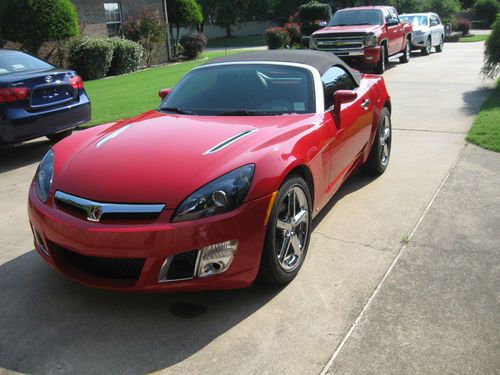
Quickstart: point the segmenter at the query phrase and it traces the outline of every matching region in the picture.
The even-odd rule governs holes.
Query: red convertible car
[[[391,147],[391,103],[382,77],[355,72],[330,53],[306,50],[253,52],[218,58],[190,71],[172,90],[161,90],[161,107],[133,118],[79,132],[54,145],[41,161],[29,192],[29,216],[37,251],[48,264],[74,280],[89,286],[118,290],[151,291],[185,291],[248,287],[257,278],[273,284],[286,284],[294,278],[304,262],[312,229],[310,222],[357,167],[370,174],[383,174],[388,164]]]

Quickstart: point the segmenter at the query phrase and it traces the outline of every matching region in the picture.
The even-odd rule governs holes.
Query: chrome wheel
[[[385,116],[383,119],[382,126],[380,132],[380,139],[379,137],[381,154],[380,157],[381,166],[386,167],[388,163],[390,155],[391,130],[390,116]]]
[[[432,50],[431,38],[430,40],[430,37],[427,41],[426,46],[426,50],[427,54],[430,54]]]
[[[381,53],[380,57],[381,61],[381,70],[384,71],[385,71],[386,58],[385,53],[385,49],[383,46],[381,49]]]
[[[278,205],[278,209],[275,238],[275,255],[279,265],[283,271],[290,272],[299,266],[307,242],[309,230],[309,205],[305,193],[300,186],[294,184],[283,196]]]

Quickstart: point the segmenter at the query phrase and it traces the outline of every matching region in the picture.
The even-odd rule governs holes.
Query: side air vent
[[[256,129],[251,129],[253,130],[248,130],[240,133],[220,143],[203,153],[203,155],[211,154],[217,152],[221,150],[242,138],[258,130]]]

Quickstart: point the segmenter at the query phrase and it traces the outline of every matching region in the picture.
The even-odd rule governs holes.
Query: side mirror
[[[159,91],[159,96],[162,100],[166,98],[171,92],[172,90],[168,88],[164,89],[163,89]]]
[[[387,27],[390,27],[398,25],[399,23],[397,19],[391,19],[386,22]]]
[[[341,115],[341,104],[351,102],[357,98],[357,94],[355,91],[349,90],[339,90],[334,93],[334,116],[336,121],[337,127],[340,127],[341,118],[340,113]]]
[[[430,24],[431,27],[439,25],[437,24],[439,23],[435,21],[431,21]]]

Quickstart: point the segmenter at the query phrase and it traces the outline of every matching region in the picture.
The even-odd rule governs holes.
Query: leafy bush
[[[429,4],[427,11],[431,11],[437,13],[442,19],[444,24],[451,23],[454,14],[461,10],[461,3],[457,0],[430,0],[428,6]]]
[[[78,20],[76,12],[74,7],[69,0],[3,0],[0,15],[0,23],[2,26],[2,37],[9,41],[21,43],[23,48],[32,53],[36,54],[44,43],[50,41],[59,41],[74,37],[79,35]]]
[[[320,25],[316,24],[302,24],[301,28],[300,30],[302,35],[307,36],[309,36],[316,31],[322,28]]]
[[[166,31],[166,26],[159,12],[147,8],[142,10],[138,18],[129,17],[129,19],[122,24],[122,29],[126,38],[138,43],[142,46],[146,65],[151,67],[153,53],[157,46],[165,39]]]
[[[294,44],[300,44],[301,39],[302,35],[300,31],[300,25],[297,23],[288,22],[290,23],[285,23],[283,27],[287,32],[290,38],[291,43]]]
[[[477,0],[474,5],[476,16],[479,20],[483,20],[487,21],[490,26],[495,21],[498,11],[499,13],[500,8],[499,4],[497,0]]]
[[[460,40],[461,33],[457,32],[453,32],[449,34],[446,34],[445,37],[445,43],[452,43],[459,42]]]
[[[84,38],[82,39],[76,39],[71,42],[69,46],[69,66],[76,71],[86,80],[91,80],[105,77],[111,66],[113,55],[113,44],[106,38]]]
[[[474,20],[476,21],[471,21],[471,28],[474,29],[487,29],[490,27],[490,23],[488,21]]]
[[[138,69],[142,57],[143,51],[142,47],[137,43],[130,40],[120,38],[116,37],[117,38],[111,38],[107,41],[113,46],[113,55],[109,73],[115,75],[119,75],[132,72]]]
[[[492,31],[485,44],[484,60],[484,64],[481,71],[486,77],[495,78],[500,72],[500,13],[496,19],[492,26]]]
[[[466,35],[469,33],[471,25],[469,20],[465,18],[460,18],[456,20],[456,30],[462,33],[462,35]]]
[[[200,33],[196,32],[192,32],[182,36],[180,40],[180,43],[184,50],[184,55],[190,59],[197,58],[199,55],[207,45],[207,40],[206,36]]]
[[[331,18],[332,14],[330,6],[327,4],[321,3],[314,0],[302,5],[298,9],[298,17],[302,22],[309,23],[313,23],[318,20],[327,21]]]
[[[264,38],[269,49],[277,49],[282,48],[286,46],[290,43],[290,39],[289,35],[285,29],[281,27],[271,27],[266,29],[264,34]]]

